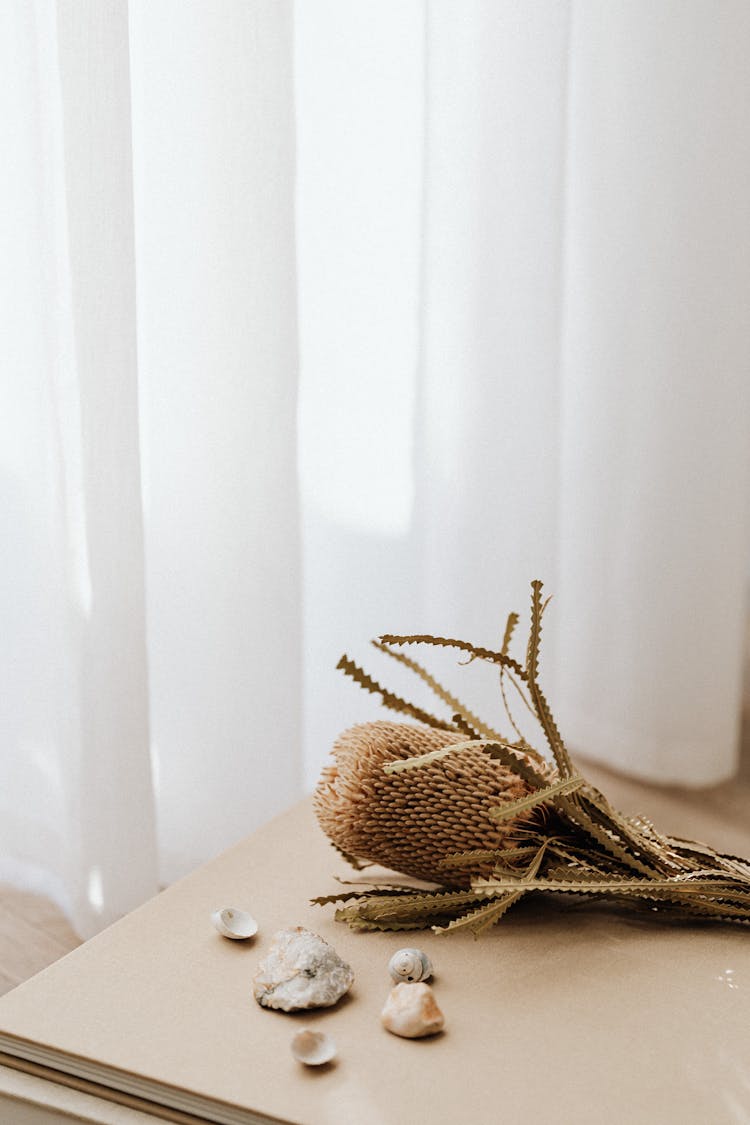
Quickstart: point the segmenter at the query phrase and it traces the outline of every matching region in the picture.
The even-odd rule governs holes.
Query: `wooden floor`
[[[8,991],[64,955],[79,944],[79,940],[58,908],[45,899],[0,884],[0,995]]]
[[[613,804],[627,813],[638,813],[648,816],[662,831],[704,841],[720,850],[739,855],[750,855],[750,721],[744,729],[742,767],[737,780],[705,790],[686,790],[646,785],[621,776],[594,764],[581,760],[581,768],[591,782],[601,789]],[[64,917],[54,905],[42,898],[0,884],[0,994],[5,993],[76,947],[80,942]]]

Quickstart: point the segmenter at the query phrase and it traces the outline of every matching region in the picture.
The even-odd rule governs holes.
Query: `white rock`
[[[302,927],[295,927],[278,932],[266,957],[259,965],[253,980],[255,998],[262,1006],[287,1011],[332,1006],[347,992],[354,980],[354,974],[350,966],[341,959],[332,947],[319,936]]]
[[[407,1038],[417,1038],[435,1034],[444,1028],[444,1017],[436,1002],[431,987],[423,982],[409,983],[403,982],[398,984],[391,990],[381,1014],[381,1018],[384,1028],[396,1035]]]

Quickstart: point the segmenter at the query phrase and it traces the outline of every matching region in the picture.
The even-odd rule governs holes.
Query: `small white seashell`
[[[413,982],[426,981],[431,977],[433,970],[430,960],[424,952],[416,948],[404,948],[397,951],[391,958],[389,962],[389,971],[393,980],[397,982]]]
[[[259,965],[253,979],[253,993],[259,1004],[264,1007],[287,1011],[332,1006],[350,989],[354,979],[353,970],[324,939],[300,926],[278,932],[265,958]]]
[[[384,1027],[395,1035],[407,1038],[418,1038],[433,1035],[443,1030],[445,1021],[444,1017],[436,1002],[431,987],[424,982],[412,983],[403,982],[398,984],[391,990],[381,1014],[381,1020]]]
[[[334,1040],[327,1034],[306,1029],[297,1033],[292,1040],[291,1049],[294,1058],[308,1066],[318,1066],[329,1062],[336,1056],[337,1050]]]
[[[249,913],[233,908],[223,908],[213,913],[211,919],[215,928],[222,936],[234,940],[244,940],[254,936],[258,930],[258,925],[256,921]]]

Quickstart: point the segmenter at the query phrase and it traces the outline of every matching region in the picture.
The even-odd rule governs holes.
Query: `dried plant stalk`
[[[540,726],[551,762],[519,735],[517,742],[507,741],[464,706],[414,660],[401,658],[455,713],[443,720],[388,692],[345,655],[338,666],[364,689],[380,696],[386,706],[421,723],[374,722],[354,727],[336,740],[333,762],[324,769],[313,800],[320,824],[338,851],[358,868],[364,859],[438,885],[432,890],[417,890],[394,881],[313,899],[320,904],[338,902],[336,918],[360,929],[405,930],[431,926],[437,933],[466,927],[479,935],[496,923],[516,901],[531,892],[592,896],[659,917],[716,920],[744,923],[750,922],[750,861],[716,852],[706,845],[662,835],[644,818],[622,816],[574,767],[537,679],[543,614],[542,582],[532,582],[531,624],[524,665],[507,652],[517,615],[510,616],[501,650],[497,652],[457,640],[427,636],[382,636],[375,646],[398,659],[395,647],[417,643],[454,648],[499,667],[503,702],[507,705],[502,680],[508,674]]]

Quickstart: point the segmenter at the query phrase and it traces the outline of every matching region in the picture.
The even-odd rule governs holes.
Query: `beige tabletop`
[[[537,900],[518,904],[491,933],[476,941],[468,934],[359,934],[333,922],[332,909],[308,905],[309,896],[335,891],[334,873],[352,877],[317,829],[308,801],[304,802],[0,1001],[0,1029],[23,1035],[302,1125],[415,1125],[422,1122],[514,1122],[613,1125],[725,1125],[750,1122],[750,934],[745,927],[661,924],[595,909]],[[351,964],[357,977],[350,994],[336,1008],[297,1016],[262,1010],[250,996],[251,975],[277,929],[292,924],[305,925],[324,935]],[[378,1015],[390,986],[386,965],[391,954],[404,944],[419,944],[435,963],[435,994],[446,1018],[446,1032],[431,1040],[405,1041],[382,1030]],[[290,1037],[303,1025],[326,1030],[339,1044],[339,1061],[322,1071],[304,1070],[289,1054]],[[251,943],[229,943],[210,930],[209,913],[222,903],[247,908],[257,916],[262,930]]]

